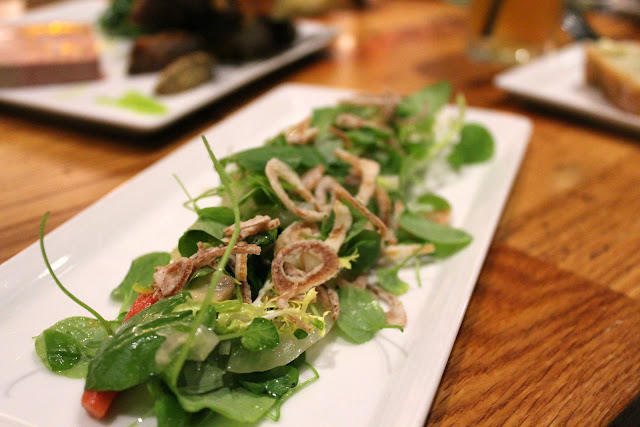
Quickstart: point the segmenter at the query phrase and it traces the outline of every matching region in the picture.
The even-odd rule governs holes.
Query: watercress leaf
[[[160,370],[156,364],[156,352],[166,338],[163,332],[189,323],[193,316],[192,311],[173,312],[174,308],[186,302],[186,298],[184,293],[163,299],[132,317],[119,328],[114,335],[105,340],[89,364],[85,389],[101,391],[110,390],[123,390],[144,382],[153,375],[158,374]]]
[[[373,151],[377,149],[382,148],[387,144],[387,140],[391,136],[389,133],[379,129],[371,127],[364,127],[359,129],[347,131],[346,135],[352,143],[355,148],[359,150],[369,151]]]
[[[192,414],[184,410],[180,405],[177,399],[165,385],[159,381],[151,381],[148,387],[150,392],[154,399],[153,411],[156,418],[158,427],[186,427],[191,425]]]
[[[256,352],[273,348],[277,346],[279,342],[279,336],[276,326],[270,321],[263,318],[255,318],[249,326],[244,332],[241,338],[241,344],[250,351]]]
[[[276,398],[279,398],[292,388],[297,385],[299,377],[298,369],[288,365],[284,365],[265,372],[259,372],[247,374],[239,374],[235,376],[236,380],[245,388],[250,391],[257,394],[266,394]]]
[[[385,269],[380,268],[376,270],[376,274],[378,282],[378,286],[387,291],[395,295],[401,295],[407,292],[409,288],[408,284],[400,279],[398,275],[399,273],[399,269],[400,268],[396,267],[383,268]]]
[[[452,89],[449,83],[445,81],[426,87],[414,94],[404,97],[396,109],[396,115],[402,118],[406,118],[427,112],[428,115],[432,116],[447,103],[451,96]]]
[[[404,212],[401,216],[398,223],[401,230],[408,234],[425,242],[429,242],[434,244],[436,250],[433,256],[440,257],[447,257],[467,246],[472,240],[472,236],[463,230],[455,228],[445,225],[439,224],[414,213],[408,212]]]
[[[305,331],[302,329],[296,329],[294,332],[294,336],[298,339],[302,339],[306,338],[309,334]]]
[[[458,169],[464,165],[484,162],[488,160],[493,156],[494,148],[494,141],[492,136],[486,128],[479,124],[467,124],[462,128],[460,140],[454,147],[447,159],[449,163],[454,169]]]
[[[221,388],[225,385],[224,378],[227,372],[218,365],[218,358],[211,357],[202,362],[193,361],[187,360],[180,374],[178,382],[178,388],[182,393],[189,394],[197,394],[206,393]]]
[[[437,195],[434,193],[428,193],[423,195],[422,195],[416,199],[416,202],[411,204],[410,207],[413,212],[420,213],[429,213],[439,211],[448,211],[452,209],[448,201],[442,197]]]
[[[182,256],[190,256],[197,252],[197,246],[198,242],[208,243],[214,245],[220,244],[224,234],[223,230],[234,222],[233,218],[233,214],[229,208],[223,207],[212,207],[201,209],[198,213],[198,218],[195,222],[181,237],[178,244],[178,249]]]
[[[55,330],[45,330],[42,335],[47,349],[47,362],[53,371],[64,371],[72,368],[78,363],[82,356],[81,350],[76,341],[68,335]]]
[[[251,172],[263,174],[267,163],[270,159],[275,157],[284,162],[294,169],[302,168],[307,169],[324,163],[324,158],[315,148],[307,146],[279,146],[276,145],[272,146],[264,146],[243,151],[232,155],[225,159],[225,162],[233,162],[243,169]]]
[[[280,146],[284,146],[288,145],[286,139],[286,137],[284,133],[280,133],[271,139],[266,142],[265,145]]]
[[[44,331],[35,340],[36,353],[45,365],[54,372],[72,378],[82,378],[86,376],[88,363],[96,353],[102,342],[108,338],[108,334],[100,322],[95,319],[84,317],[71,317],[60,321]],[[119,326],[119,322],[109,322],[114,329]]]
[[[344,244],[349,243],[348,242],[362,231],[363,231],[369,222],[368,218],[353,206],[349,203],[346,203],[350,210],[352,217],[352,224],[346,235]]]
[[[323,133],[328,131],[329,127],[332,126],[336,118],[340,112],[339,108],[333,107],[327,107],[323,108],[318,108],[313,110],[310,123],[310,126],[314,127],[318,129],[319,133]]]
[[[356,235],[349,239],[341,248],[339,252],[340,257],[350,256],[357,253],[358,257],[351,262],[351,268],[350,273],[357,274],[367,271],[374,266],[379,257],[381,249],[381,239],[379,234],[372,230],[362,230]]]
[[[376,332],[385,327],[386,321],[386,317],[382,308],[379,304],[369,292],[365,290],[349,286],[338,289],[338,293],[341,310],[337,323],[339,329],[347,339],[355,343],[365,343],[372,339]]]
[[[138,295],[132,288],[136,284],[143,286],[150,286],[153,282],[153,275],[157,266],[163,266],[169,263],[171,258],[169,253],[163,252],[154,252],[146,254],[134,259],[124,279],[111,293],[112,298],[122,301],[122,305],[120,309],[120,313],[126,312]]]
[[[234,215],[232,209],[225,207],[206,207],[198,210],[198,214],[199,218],[212,220],[219,223],[224,224],[227,226],[234,223]]]
[[[190,395],[178,392],[176,395],[182,407],[189,412],[196,412],[206,409],[213,411],[235,421],[247,423],[254,423],[261,419],[271,408],[278,401],[274,397],[263,394],[256,394],[249,391],[242,387],[233,388],[226,387],[204,394]]]

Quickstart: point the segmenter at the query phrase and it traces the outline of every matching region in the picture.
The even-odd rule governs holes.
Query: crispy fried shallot
[[[398,261],[403,260],[415,254],[421,255],[432,254],[435,250],[435,246],[432,244],[421,245],[423,244],[398,244],[396,245],[388,245],[383,248],[383,256],[385,260]]]
[[[301,178],[301,180],[305,188],[306,188],[310,191],[314,189],[323,176],[325,169],[323,165],[319,165],[307,171]]]
[[[384,124],[385,123],[365,119],[357,115],[349,113],[342,113],[337,116],[334,122],[335,125],[341,128],[350,129],[359,129],[365,127],[373,128],[382,130],[386,132],[390,131],[389,127]]]
[[[252,303],[251,294],[251,290],[250,286],[246,280],[243,280],[241,283],[240,288],[244,304],[245,303],[250,304]]]
[[[451,211],[448,209],[445,210],[441,210],[430,212],[423,215],[428,219],[432,221],[443,225],[448,224],[451,216]]]
[[[343,146],[347,148],[351,147],[352,143],[348,136],[341,130],[335,127],[332,126],[328,128],[329,132],[330,132],[339,138],[343,142]]]
[[[345,287],[350,286],[355,287],[361,289],[366,289],[368,282],[368,274],[360,274],[353,281],[349,281],[343,278],[338,278],[337,283],[339,287]]]
[[[392,117],[398,104],[401,102],[402,98],[401,96],[386,90],[386,92],[382,94],[370,94],[366,93],[358,94],[352,98],[342,101],[341,104],[345,105],[368,106],[379,107],[382,113],[382,119],[385,123]]]
[[[401,301],[394,295],[374,285],[368,285],[368,289],[372,292],[377,299],[385,303],[389,308],[389,310],[385,312],[387,324],[396,325],[403,327],[405,326],[407,321],[405,309]]]
[[[307,292],[310,288],[323,284],[334,276],[339,270],[340,266],[337,254],[334,250],[323,242],[318,240],[303,240],[286,246],[277,252],[272,262],[272,278],[275,290],[279,293],[282,299],[289,299],[299,294]],[[306,273],[302,276],[289,276],[285,270],[285,263],[290,263]],[[307,256],[312,256],[320,261],[311,268],[306,268]]]
[[[235,260],[234,273],[236,280],[241,281],[247,281],[247,260],[248,254],[235,254]]]
[[[287,164],[275,158],[271,158],[268,162],[265,169],[265,173],[272,188],[288,210],[302,218],[308,221],[315,222],[321,221],[325,215],[321,210],[317,202],[309,190],[306,189],[297,173],[290,168]],[[280,178],[292,185],[297,193],[308,203],[313,205],[314,209],[298,206],[293,202],[280,183]]]
[[[278,218],[272,220],[269,216],[263,215],[257,215],[253,218],[240,223],[240,232],[238,238],[239,241],[244,240],[245,238],[263,231],[271,230],[279,226],[280,222]],[[223,240],[223,242],[228,243],[235,229],[235,225],[232,225],[225,228],[223,231],[226,236]]]
[[[275,244],[275,254],[284,247],[296,242],[312,237],[319,237],[320,233],[316,224],[299,221],[295,221],[283,230],[278,237]]]
[[[350,164],[361,178],[361,182],[355,198],[360,201],[363,205],[367,205],[375,189],[375,181],[380,171],[380,166],[377,161],[359,157],[341,149],[334,150],[334,155],[344,161]]]
[[[308,333],[312,333],[312,329],[310,325],[305,322],[304,322],[297,316],[289,314],[287,316],[298,328],[303,330]]]
[[[346,237],[348,231],[352,223],[352,216],[348,207],[337,201],[334,203],[333,210],[335,217],[333,227],[329,234],[325,240],[325,244],[331,247],[334,251],[338,252]]]
[[[287,130],[285,133],[285,138],[287,143],[291,145],[305,145],[310,143],[314,139],[318,132],[318,128],[314,127],[309,127],[310,122],[310,118],[308,118]]]
[[[388,226],[390,225],[391,215],[391,201],[387,192],[380,186],[376,184],[374,191],[374,196],[377,204],[378,210],[378,215],[381,220]]]
[[[205,248],[203,242],[198,242],[198,251],[188,258],[182,257],[177,259],[165,266],[156,268],[154,275],[154,283],[156,295],[161,298],[173,295],[180,291],[188,281],[192,273],[203,266],[210,265],[218,258],[224,254],[226,247],[215,247]],[[241,275],[243,269],[246,277],[246,254],[252,254],[259,255],[261,251],[260,246],[241,242],[232,249],[232,254],[236,256],[235,264],[236,272],[240,269]],[[238,254],[245,257],[244,263],[238,262]]]
[[[324,285],[317,286],[318,296],[322,304],[326,309],[331,311],[331,317],[335,320],[339,317],[340,313],[340,307],[339,298],[335,290]]]
[[[156,289],[155,294],[158,299],[170,296],[179,292],[187,282],[194,268],[194,264],[190,258],[182,257],[177,259],[165,266],[156,268],[156,271],[153,276]]]
[[[198,251],[190,257],[193,264],[194,271],[204,266],[209,265],[224,254],[226,247],[215,247],[205,248],[201,241],[198,245]],[[233,248],[231,253],[235,255],[240,254],[248,254],[259,255],[261,252],[261,247],[253,244],[246,244],[245,242],[241,242]]]
[[[357,200],[345,189],[341,186],[338,185],[334,187],[334,193],[337,199],[349,201],[354,207],[369,219],[369,220],[378,230],[383,240],[391,244],[394,244],[398,241],[392,231],[382,222],[380,218],[375,215],[370,211],[361,203]]]
[[[314,190],[314,195],[317,202],[321,207],[322,211],[328,213],[333,205],[335,199],[333,191],[335,186],[339,185],[335,180],[335,179],[329,176],[324,176],[317,184]],[[327,202],[327,195],[331,196]]]

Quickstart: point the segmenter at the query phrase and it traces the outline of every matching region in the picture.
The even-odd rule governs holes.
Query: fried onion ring
[[[196,270],[211,263],[224,254],[226,247],[215,247],[205,248],[201,241],[198,245],[198,251],[191,256],[190,259],[193,263],[193,268]],[[248,254],[259,255],[261,252],[261,247],[257,245],[249,244],[241,242],[233,248],[231,253],[235,255],[240,254]]]
[[[316,200],[307,188],[303,184],[298,174],[285,163],[275,158],[271,158],[268,162],[265,169],[265,173],[272,188],[288,210],[302,218],[308,221],[315,222],[321,221],[325,216]],[[280,183],[280,177],[284,180],[295,187],[295,191],[307,202],[312,204],[315,209],[297,206],[288,195]]]
[[[296,221],[291,224],[281,232],[276,241],[274,250],[276,254],[281,249],[291,244],[308,238],[309,237],[319,237],[320,233],[316,224],[314,223],[309,223],[301,221]]]
[[[235,254],[235,260],[234,273],[236,280],[241,281],[247,281],[247,260],[248,254]]]
[[[367,205],[375,189],[375,181],[380,171],[380,166],[376,161],[356,156],[342,149],[337,149],[333,151],[335,156],[351,165],[361,177],[361,182],[355,198],[364,205]]]
[[[156,271],[153,276],[156,289],[155,291],[157,299],[167,297],[175,294],[181,290],[187,282],[194,269],[193,263],[190,258],[182,257],[177,259],[165,266],[156,268]]]
[[[340,266],[338,256],[336,252],[322,241],[314,240],[303,240],[287,246],[277,252],[272,262],[272,278],[275,290],[279,293],[282,299],[289,299],[295,296],[306,292],[313,287],[323,284],[334,276],[339,270]],[[305,255],[312,255],[320,259],[320,263],[309,270],[304,269],[305,275],[293,277],[288,275],[285,270],[285,264],[290,259],[296,260],[300,263]]]
[[[337,199],[349,201],[356,209],[366,216],[369,221],[377,228],[383,240],[391,244],[395,244],[398,241],[392,231],[383,223],[381,219],[368,210],[365,206],[353,197],[344,187],[338,185],[334,187],[334,193]]]
[[[322,178],[325,169],[323,165],[319,165],[307,171],[301,178],[301,180],[305,188],[306,188],[310,191],[314,189],[318,183]]]
[[[331,311],[331,317],[335,320],[339,317],[340,313],[340,307],[339,298],[335,290],[324,285],[322,285],[317,287],[318,295],[321,302],[323,306],[327,309]]]
[[[314,139],[318,132],[318,128],[314,127],[309,127],[310,122],[310,118],[308,118],[287,130],[285,133],[285,138],[287,143],[291,145],[305,145],[309,143]]]
[[[387,260],[396,261],[405,259],[417,253],[419,255],[425,255],[433,253],[435,250],[435,246],[432,244],[399,244],[395,245],[387,245],[383,250],[383,257]]]
[[[334,202],[333,210],[335,214],[335,219],[333,227],[329,234],[325,240],[325,244],[331,247],[334,251],[338,252],[346,237],[348,231],[352,224],[352,216],[348,207],[340,202]]]
[[[238,238],[239,241],[263,231],[271,230],[279,226],[280,222],[278,218],[272,220],[269,216],[263,215],[257,215],[253,218],[240,223],[240,232]],[[227,236],[221,240],[227,244],[235,229],[235,225],[232,225],[225,228],[222,232]]]
[[[374,196],[377,204],[378,210],[378,215],[381,220],[388,226],[390,225],[391,215],[391,201],[387,192],[380,186],[376,184],[374,191]]]

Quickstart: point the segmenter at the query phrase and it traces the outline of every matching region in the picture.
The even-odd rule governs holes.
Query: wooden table
[[[379,91],[389,88],[404,94],[441,79],[450,80],[458,91],[464,92],[470,105],[523,114],[532,119],[535,128],[527,153],[505,209],[427,421],[431,425],[598,425],[608,423],[640,390],[640,151],[639,136],[621,132],[585,120],[527,104],[494,87],[491,79],[501,68],[472,62],[465,56],[465,9],[442,1],[390,1],[373,10],[335,12],[323,19],[341,28],[343,32],[327,52],[288,67],[193,115],[161,135],[146,139],[110,135],[41,115],[35,116],[3,107],[0,111],[0,263],[36,240],[39,220],[44,211],[51,210],[50,229],[64,222],[126,180],[281,82],[301,82]]]

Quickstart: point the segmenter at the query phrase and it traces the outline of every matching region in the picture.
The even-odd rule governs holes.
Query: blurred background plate
[[[336,35],[336,29],[320,24],[301,20],[296,25],[298,33],[297,38],[289,48],[265,59],[251,61],[236,65],[219,64],[216,68],[216,74],[213,80],[195,88],[175,95],[159,97],[152,96],[159,72],[132,76],[126,74],[126,70],[131,40],[106,38],[97,31],[103,79],[87,82],[13,88],[0,88],[0,102],[33,110],[42,111],[80,120],[98,123],[137,133],[150,133],[161,129],[194,111],[265,75],[326,47]],[[70,0],[28,11],[18,19],[4,22],[12,25],[48,22],[58,20],[95,24],[108,3],[101,0]],[[163,114],[146,114],[102,104],[97,101],[100,97],[117,97],[125,95],[129,90],[155,99],[167,109]]]
[[[584,76],[584,44],[574,44],[534,60],[527,64],[510,69],[496,76],[494,82],[498,87],[523,98],[566,112],[582,115],[601,122],[606,123],[629,130],[640,132],[640,116],[620,110],[608,101],[604,97],[598,90],[587,85]]]

